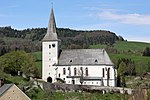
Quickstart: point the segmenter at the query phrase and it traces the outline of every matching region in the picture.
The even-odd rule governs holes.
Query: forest
[[[23,50],[27,52],[30,52],[41,51],[41,42],[46,33],[47,28],[35,28],[20,30],[14,29],[10,26],[6,26],[8,27],[0,27],[0,56],[11,51],[18,50]],[[100,30],[86,31],[76,30],[61,28],[57,28],[57,31],[58,37],[61,41],[61,48],[64,49],[70,49],[89,48],[90,45],[102,44],[109,45],[113,45],[116,41],[121,40],[121,41],[125,40],[120,36],[118,36],[114,33],[109,31]]]

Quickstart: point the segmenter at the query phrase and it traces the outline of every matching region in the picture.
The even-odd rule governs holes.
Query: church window
[[[86,70],[86,76],[88,76],[88,68],[84,69]]]
[[[108,80],[110,77],[110,68],[108,68],[107,75]]]
[[[66,73],[66,69],[64,67],[63,69],[63,75],[67,74]]]
[[[75,67],[74,69],[74,75],[78,74],[77,73],[77,71]]]
[[[73,60],[70,60],[70,64],[72,61]]]
[[[104,74],[105,76],[105,71],[103,67],[102,72],[102,76],[105,77]]]
[[[71,75],[71,71],[70,67],[68,67],[69,75],[70,77]]]
[[[51,48],[51,45],[49,45],[49,48]]]
[[[95,62],[97,63],[98,61],[96,58]]]
[[[53,49],[55,46],[55,44],[52,44]]]
[[[59,79],[60,77],[60,72],[59,74]]]

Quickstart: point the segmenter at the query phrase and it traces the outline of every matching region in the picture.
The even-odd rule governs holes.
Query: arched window
[[[74,75],[78,74],[77,73],[76,66],[74,69]]]
[[[108,80],[110,77],[110,68],[108,68],[107,75]]]
[[[64,67],[63,69],[63,75],[67,74],[66,73],[66,69]]]
[[[52,79],[53,78],[49,77],[47,78],[47,82],[48,82],[52,83]]]
[[[88,76],[88,68],[84,69],[86,70],[86,76]]]
[[[103,67],[102,72],[102,77],[105,77],[105,71]]]

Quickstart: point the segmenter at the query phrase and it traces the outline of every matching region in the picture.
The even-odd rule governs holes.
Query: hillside
[[[14,29],[9,26],[10,27],[0,27],[0,55],[2,55],[8,52],[15,50],[23,50],[27,52],[31,52],[40,51],[41,49],[41,41],[45,35],[46,33],[47,28],[36,28],[20,30]],[[61,41],[62,48],[66,49],[77,48],[87,48],[90,46],[88,45],[102,44],[111,45],[115,43],[119,38],[115,33],[108,31],[102,30],[84,31],[68,29],[61,28],[57,28],[57,30],[58,38],[61,39],[62,43]]]
[[[90,45],[90,48],[104,48],[108,51],[109,55],[113,62],[117,65],[119,59],[132,59],[130,60],[134,61],[136,69],[137,74],[141,74],[142,72],[146,72],[146,71],[148,67],[148,62],[150,62],[150,57],[141,56],[143,55],[143,51],[144,51],[146,47],[150,47],[150,43],[136,42],[119,41],[118,41],[114,44],[114,45],[110,47],[110,46],[98,44],[99,45]]]

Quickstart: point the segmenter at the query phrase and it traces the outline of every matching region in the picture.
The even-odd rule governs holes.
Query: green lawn
[[[139,51],[143,51],[146,47],[150,47],[150,43],[136,42],[131,42],[121,41],[117,41],[114,46],[117,50],[124,50],[129,51],[127,50]]]

